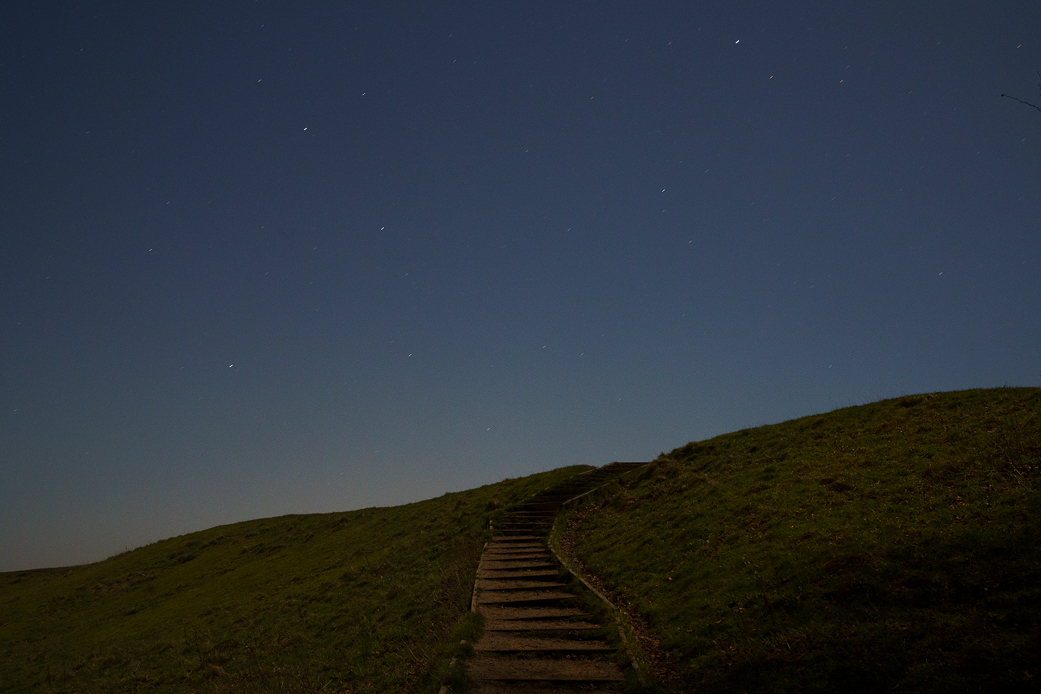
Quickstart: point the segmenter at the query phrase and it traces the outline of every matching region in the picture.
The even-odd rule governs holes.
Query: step
[[[479,592],[477,598],[478,604],[494,604],[527,603],[572,600],[576,598],[573,594],[557,589],[546,589],[544,590],[483,590]]]
[[[618,667],[612,662],[597,660],[564,660],[533,658],[519,659],[497,658],[486,656],[478,656],[469,661],[468,670],[471,677],[476,680],[541,681],[572,681],[595,682],[622,681],[623,677]]]
[[[597,692],[624,692],[617,683],[599,683],[595,685],[578,683],[500,682],[489,680],[476,683],[466,690],[471,694],[591,694]],[[596,689],[589,689],[593,685]]]
[[[552,557],[547,553],[529,553],[520,554],[500,553],[491,555],[485,554],[481,562],[486,564],[490,562],[527,562],[540,564],[553,563]]]
[[[549,557],[550,553],[544,546],[538,547],[490,547],[484,550],[484,556],[496,559],[505,559],[521,557]]]
[[[553,523],[557,512],[551,512],[543,516],[531,517],[533,516],[517,517],[505,517],[498,522],[494,527],[498,528],[507,526],[530,525],[548,525]]]
[[[516,549],[537,548],[546,549],[546,544],[542,541],[523,541],[517,542],[513,541],[505,542],[501,542],[493,539],[487,546],[485,550],[506,549]]]
[[[479,606],[479,611],[486,619],[503,620],[532,620],[565,619],[572,617],[579,617],[588,619],[589,614],[577,607],[529,606],[512,606],[486,604]]]
[[[483,635],[473,647],[477,652],[579,652],[583,653],[612,651],[615,650],[604,641],[590,639],[522,636],[501,632],[490,632]]]
[[[571,621],[567,619],[549,619],[545,620],[529,619],[498,619],[486,618],[483,628],[485,632],[500,631],[504,632],[521,631],[577,631],[603,629],[601,625],[587,621]]]
[[[521,560],[517,561],[505,560],[492,560],[486,561],[482,560],[479,568],[487,570],[493,570],[497,569],[504,570],[512,570],[535,569],[556,568],[556,564],[547,560]]]
[[[517,506],[512,510],[521,511],[526,511],[530,512],[535,511],[550,511],[554,512],[560,509],[560,503],[552,502],[526,502]]]
[[[559,577],[559,571],[554,569],[520,570],[478,569],[478,579],[498,580],[511,579],[527,579],[536,580],[540,578],[555,578]]]
[[[526,540],[514,542],[510,542],[507,536],[500,536],[488,544],[485,550],[486,552],[513,551],[511,552],[524,551],[545,551],[549,548],[544,540]]]
[[[552,517],[556,510],[550,509],[541,510],[528,508],[524,505],[534,502],[522,502],[522,504],[503,514],[502,518],[541,518]]]
[[[478,588],[483,591],[508,590],[539,590],[562,589],[566,588],[566,584],[556,581],[545,581],[522,579],[509,579],[501,580],[482,578],[478,578],[476,583]]]
[[[540,547],[519,547],[515,549],[500,546],[493,549],[486,549],[482,554],[483,560],[492,559],[496,561],[513,560],[519,557],[538,556],[549,558],[551,556],[545,544]]]
[[[502,528],[505,527],[530,526],[532,525],[539,526],[551,525],[556,514],[549,514],[544,517],[507,518],[504,518],[496,527]]]

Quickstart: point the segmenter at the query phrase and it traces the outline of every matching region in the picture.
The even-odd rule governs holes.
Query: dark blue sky
[[[871,2],[507,2],[501,3],[5,2],[0,18],[0,570],[85,562],[165,537],[245,518],[403,503],[568,464],[648,459],[691,440],[903,393],[1041,382],[1041,114],[1000,94],[1040,102],[1041,6],[1035,2]]]

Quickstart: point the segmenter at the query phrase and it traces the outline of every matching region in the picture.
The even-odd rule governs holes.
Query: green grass
[[[645,616],[662,642],[674,678],[659,685],[672,691],[1037,691],[1041,670],[1041,390],[1003,388],[905,397],[734,433],[681,447],[627,478],[585,515],[576,550],[584,564]],[[442,682],[461,683],[460,667],[449,665],[481,628],[468,609],[475,568],[489,525],[508,506],[583,469],[575,466],[400,507],[250,521],[174,538],[86,566],[0,574],[0,692],[434,692]]]
[[[489,524],[505,507],[587,468],[578,465],[404,506],[341,513],[280,517],[228,525],[159,542],[91,565],[0,574],[0,692],[325,692],[436,691],[441,681],[455,676],[447,665],[461,637],[472,636],[479,626],[467,615],[475,571]]]
[[[905,397],[738,432],[686,445],[662,457],[597,509],[586,513],[577,545],[579,559],[649,620],[665,651],[675,678],[662,689],[714,692],[873,691],[1039,691],[1041,683],[1041,389],[1003,388]]]

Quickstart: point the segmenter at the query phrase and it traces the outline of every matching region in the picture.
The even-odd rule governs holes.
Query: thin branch
[[[1016,97],[1009,95],[1005,94],[1001,94],[1001,97],[1005,97],[1010,98],[1018,102],[1031,107],[1041,112],[1041,107],[1031,103],[1022,100]],[[1039,91],[1041,91],[1041,82],[1039,82]],[[1041,78],[1041,70],[1038,73],[1039,78]]]
[[[1022,100],[1010,95],[1005,94],[1001,94],[1001,96],[1006,98],[1010,98],[1018,102],[1029,106],[1041,112],[1041,107],[1028,102]]]

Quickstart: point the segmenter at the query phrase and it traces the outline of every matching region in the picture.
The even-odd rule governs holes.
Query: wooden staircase
[[[624,676],[618,663],[626,659],[604,639],[605,629],[584,610],[571,585],[562,579],[562,569],[546,544],[555,517],[564,504],[646,463],[613,463],[578,475],[525,501],[506,513],[492,541],[486,547],[479,564],[472,608],[484,615],[484,633],[474,645],[475,655],[468,663],[468,673],[478,694],[593,692],[620,692]]]

